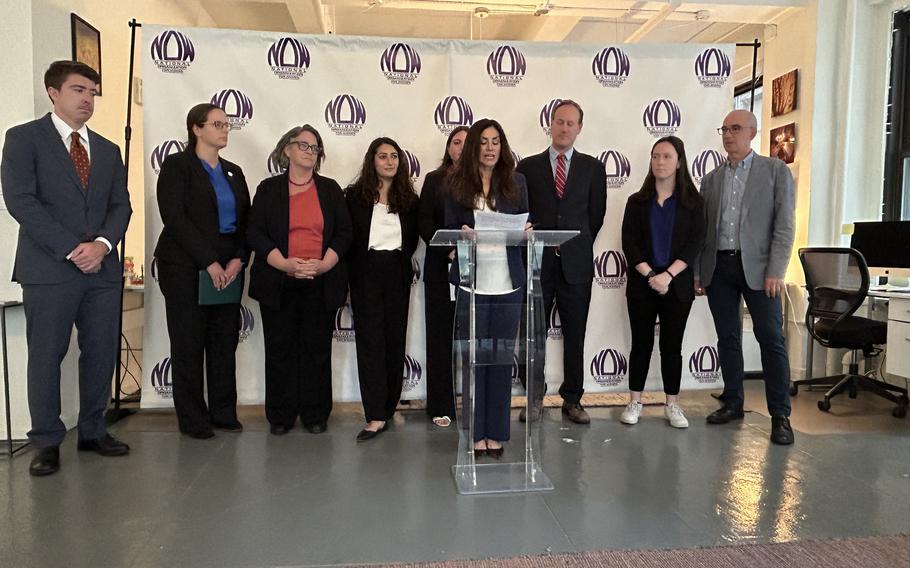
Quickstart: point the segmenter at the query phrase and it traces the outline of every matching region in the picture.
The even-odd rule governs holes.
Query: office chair
[[[862,350],[867,357],[880,352],[875,346],[887,343],[887,323],[852,315],[866,299],[869,286],[869,272],[863,255],[855,249],[846,248],[810,247],[800,249],[798,255],[804,270],[809,299],[805,321],[809,334],[825,348],[849,348],[852,352],[847,374],[793,381],[789,394],[796,396],[799,385],[832,385],[817,405],[821,411],[830,411],[832,397],[847,391],[850,398],[855,398],[858,390],[868,390],[897,404],[891,415],[900,418],[906,417],[908,402],[908,390],[858,373],[857,351]]]

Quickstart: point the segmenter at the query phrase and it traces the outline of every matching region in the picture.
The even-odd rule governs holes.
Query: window
[[[910,63],[910,10],[894,13],[892,31],[891,78],[889,87],[886,124],[885,123],[886,145],[882,219],[886,221],[910,220],[910,72],[907,67]]]
[[[750,104],[752,100],[751,80],[734,88],[734,110],[750,110]],[[757,120],[757,130],[761,133],[762,111],[761,113],[763,91],[762,86],[763,82],[761,77],[756,78],[756,87],[754,93],[754,108],[753,112]],[[753,140],[751,145],[753,150],[756,154],[761,154],[761,136],[756,136]]]

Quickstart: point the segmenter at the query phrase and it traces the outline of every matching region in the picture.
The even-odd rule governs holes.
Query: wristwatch
[[[649,271],[645,276],[646,279],[649,279],[656,276],[656,274],[654,270],[653,269]]]

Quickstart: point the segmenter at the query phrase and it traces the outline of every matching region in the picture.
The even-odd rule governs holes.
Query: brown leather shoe
[[[580,403],[571,404],[564,402],[562,406],[562,414],[568,418],[571,421],[578,424],[590,424],[590,417],[581,405]]]

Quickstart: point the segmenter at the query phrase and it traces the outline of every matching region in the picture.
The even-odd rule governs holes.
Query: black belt
[[[742,253],[741,252],[740,250],[732,249],[729,249],[725,250],[718,250],[717,253],[718,255],[729,256],[738,256]]]

